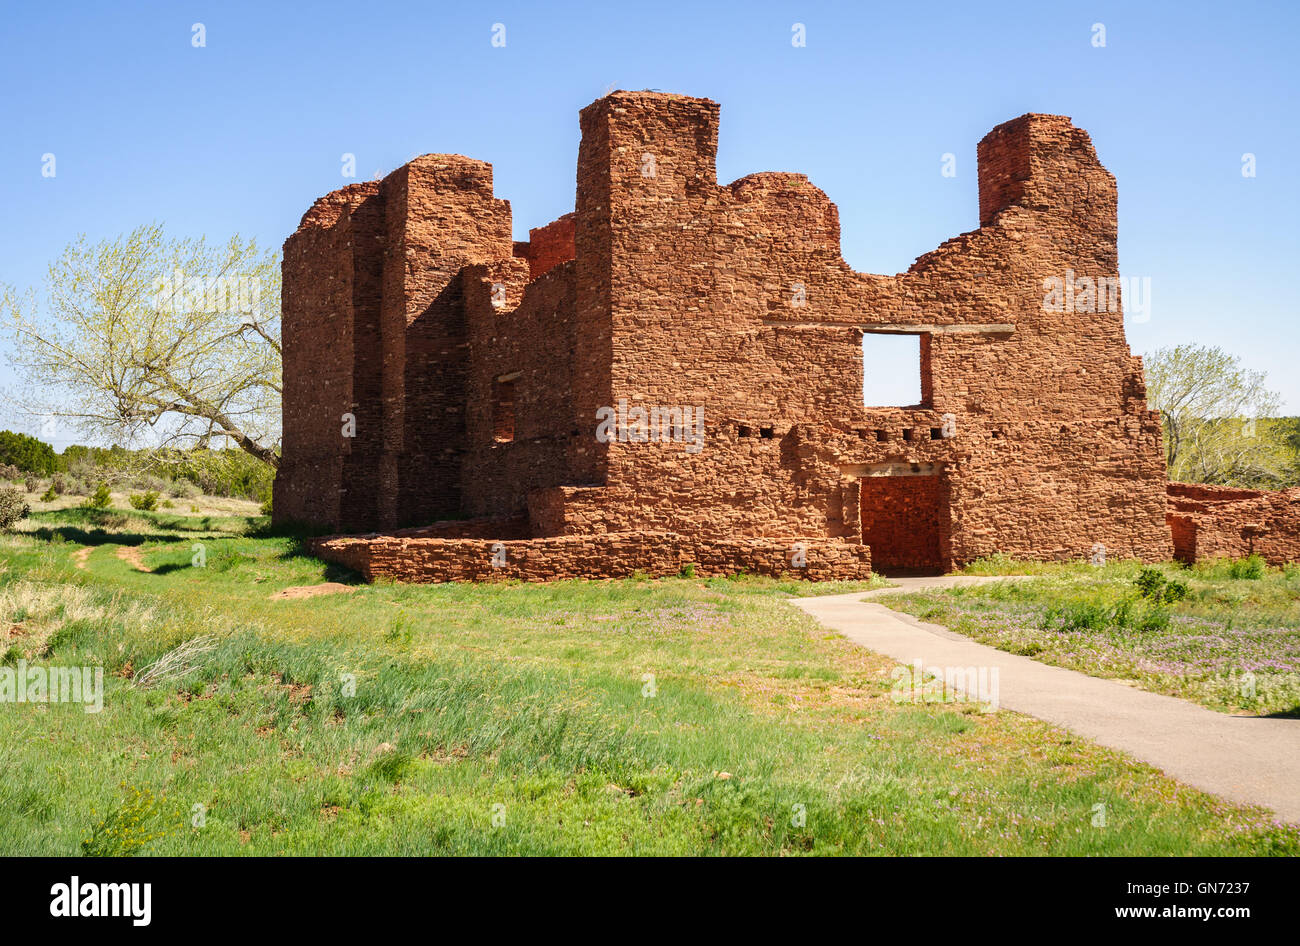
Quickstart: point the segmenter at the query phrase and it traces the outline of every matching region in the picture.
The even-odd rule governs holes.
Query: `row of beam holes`
[[[913,442],[919,439],[916,435],[920,428],[904,428],[902,431],[902,440],[908,442]],[[888,432],[884,430],[878,429],[874,431],[874,435],[877,442],[887,442],[889,439]],[[943,439],[942,433],[942,429],[937,427],[929,428],[929,436],[931,440],[936,440]],[[866,437],[868,432],[863,431],[861,436]]]
[[[908,428],[904,428],[902,440],[910,442],[916,440],[915,434],[917,429]],[[941,428],[933,427],[929,429],[930,433],[930,439],[935,440],[944,439]],[[888,439],[888,433],[883,430],[875,430],[875,439],[879,442],[886,442]],[[1000,439],[1003,437],[1003,432],[999,430],[993,430],[989,433],[993,439]],[[866,436],[865,431],[862,436]]]
[[[904,428],[902,432],[902,439],[907,442],[912,442],[917,440],[916,434],[919,428]],[[774,427],[761,427],[758,435],[763,439],[771,439],[775,436]],[[929,436],[931,440],[938,440],[943,439],[942,428],[933,427],[929,429]],[[737,433],[741,437],[754,437],[754,429],[748,426],[740,426]],[[876,429],[874,433],[877,442],[887,442],[889,438],[886,430]],[[995,430],[990,433],[994,439],[1002,437],[1002,431]],[[864,430],[863,436],[867,436]]]

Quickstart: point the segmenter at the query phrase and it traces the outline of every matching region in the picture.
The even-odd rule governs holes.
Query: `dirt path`
[[[139,548],[132,546],[118,546],[115,552],[115,556],[133,566],[137,571],[149,573],[153,571],[144,561],[142,553]]]
[[[289,587],[270,595],[271,600],[299,599],[331,594],[350,593],[354,591],[356,587],[335,582],[326,582],[314,585]]]
[[[1137,690],[1124,684],[1041,663],[980,644],[939,625],[926,623],[865,599],[893,593],[983,583],[1001,578],[949,577],[893,579],[895,588],[792,600],[794,605],[854,642],[911,666],[920,660],[923,670],[981,668],[997,672],[997,706],[1031,715],[1154,765],[1179,781],[1236,802],[1270,807],[1283,820],[1300,823],[1300,720],[1225,715],[1177,698]],[[966,693],[963,676],[953,675],[957,690]]]
[[[86,569],[87,565],[87,560],[89,556],[94,550],[94,546],[87,546],[78,550],[72,555],[72,559],[75,565],[78,569]]]

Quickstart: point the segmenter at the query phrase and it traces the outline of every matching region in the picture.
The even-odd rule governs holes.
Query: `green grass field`
[[[1218,801],[1120,756],[1029,718],[960,704],[898,704],[890,697],[892,662],[838,638],[784,602],[791,595],[854,589],[751,578],[440,586],[358,585],[347,594],[275,599],[284,588],[352,579],[300,553],[293,538],[258,536],[253,519],[68,509],[38,511],[16,535],[0,537],[0,632],[7,633],[3,663],[103,667],[103,712],[68,703],[0,703],[0,852],[7,854],[794,854],[1097,855],[1297,854],[1300,834],[1263,813]],[[171,653],[172,677],[155,662]]]
[[[1034,572],[1034,579],[886,597],[879,602],[1001,649],[1096,676],[1122,679],[1139,687],[1191,700],[1220,711],[1300,716],[1300,568],[1267,568],[1260,559],[1206,563],[1187,568],[1169,564],[1146,570],[1156,581],[1182,586],[1172,601],[1143,595],[1137,582],[1143,566],[1133,561],[1097,567],[1082,563],[1050,565],[994,561],[979,562],[968,569],[971,574]]]

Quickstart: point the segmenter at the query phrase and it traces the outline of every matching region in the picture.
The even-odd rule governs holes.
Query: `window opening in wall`
[[[891,334],[864,332],[862,343],[863,371],[863,403],[865,407],[912,407],[924,405],[929,396],[928,373],[929,337],[924,334]]]
[[[500,443],[513,442],[515,435],[515,375],[496,379],[493,383],[492,401],[494,440]]]

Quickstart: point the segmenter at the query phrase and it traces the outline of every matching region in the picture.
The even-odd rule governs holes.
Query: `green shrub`
[[[1171,617],[1169,610],[1159,606],[1152,606],[1142,610],[1131,623],[1132,628],[1141,632],[1149,633],[1166,629],[1170,625]]]
[[[1187,583],[1178,579],[1171,579],[1167,583],[1162,594],[1162,600],[1166,603],[1173,603],[1177,601],[1185,599],[1189,593],[1189,587]]]
[[[173,481],[169,486],[167,491],[172,498],[192,500],[197,498],[202,495],[202,492],[196,484],[189,479],[181,478]]]
[[[0,464],[15,466],[22,471],[46,475],[53,473],[58,467],[59,459],[52,447],[37,438],[27,434],[4,430],[0,434]]]
[[[686,578],[692,578],[696,577],[696,566],[692,563],[687,563],[680,568],[679,577]]]
[[[132,507],[138,510],[147,511],[155,511],[158,507],[160,495],[157,491],[151,489],[141,494],[133,494],[129,496],[129,502]]]
[[[1158,603],[1170,604],[1186,598],[1190,592],[1186,582],[1178,579],[1167,579],[1161,570],[1150,566],[1143,566],[1134,581],[1143,599]]]
[[[1170,611],[1163,606],[1165,590],[1161,589],[1152,598],[1128,595],[1112,603],[1101,600],[1073,599],[1049,606],[1040,617],[1040,627],[1064,632],[1075,631],[1099,631],[1111,628],[1148,632],[1167,627],[1171,619]],[[1186,590],[1186,586],[1179,582],[1179,586]]]
[[[1166,579],[1163,573],[1159,569],[1144,565],[1140,570],[1134,582],[1143,598],[1154,598],[1159,599],[1166,583]]]
[[[43,502],[48,503],[52,502],[56,499],[58,494],[53,485],[50,485],[39,499]]]
[[[12,487],[0,488],[0,530],[7,531],[30,514],[30,508],[25,499],[25,494],[19,489]]]
[[[81,504],[83,508],[100,510],[108,508],[111,502],[111,492],[106,482],[101,481],[93,493],[86,498]]]
[[[1232,561],[1228,567],[1228,576],[1233,579],[1256,580],[1263,578],[1267,569],[1266,561],[1256,553],[1246,558]]]

